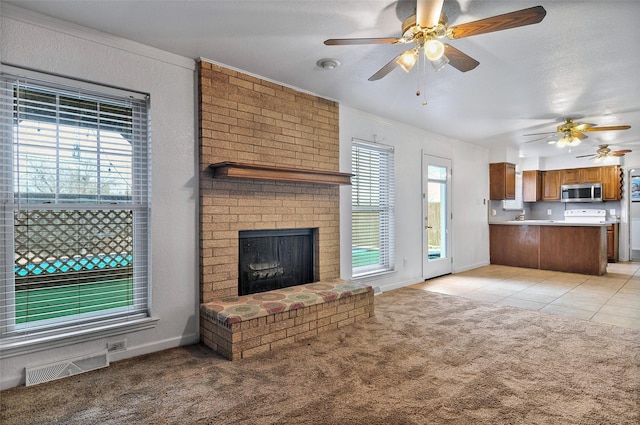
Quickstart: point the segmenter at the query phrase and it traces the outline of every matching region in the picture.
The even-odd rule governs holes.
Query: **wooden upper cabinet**
[[[584,168],[568,169],[542,171],[523,171],[523,201],[527,202],[546,201],[559,201],[561,196],[559,187],[564,184],[597,183],[603,183],[603,201],[620,200],[622,197],[623,175],[622,168],[618,165],[613,166],[591,167]],[[535,190],[536,178],[534,173],[538,173],[541,178],[542,189],[540,198],[539,190]]]
[[[603,183],[602,170],[603,167],[590,167],[588,168],[566,169],[562,170],[562,184],[569,184],[592,183]]]
[[[515,199],[515,164],[503,162],[499,163],[490,163],[490,200],[511,200]]]
[[[523,202],[536,202],[542,200],[542,172],[535,170],[528,170],[522,172],[522,176],[523,192],[522,191]]]
[[[550,170],[542,173],[542,201],[560,201],[560,189],[562,174],[564,170]]]
[[[590,167],[588,168],[583,168],[579,169],[580,173],[581,182],[588,183],[603,183],[603,168],[607,167]]]
[[[602,170],[603,196],[603,200],[620,200],[622,197],[623,171],[619,165],[614,166],[600,167]]]
[[[580,169],[565,169],[561,171],[561,184],[575,184],[582,183],[580,173]]]

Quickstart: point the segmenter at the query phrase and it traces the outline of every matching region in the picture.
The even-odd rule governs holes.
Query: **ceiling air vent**
[[[26,386],[38,384],[74,375],[109,366],[107,358],[107,351],[95,353],[86,356],[38,366],[25,368],[26,374]]]

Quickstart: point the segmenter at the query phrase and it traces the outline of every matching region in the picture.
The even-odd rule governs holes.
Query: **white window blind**
[[[24,71],[28,76],[3,73],[0,77],[0,100],[2,123],[0,189],[1,213],[0,230],[2,263],[0,267],[0,336],[5,342],[13,339],[69,332],[148,316],[150,152],[148,121],[148,96],[142,94],[70,80]]]
[[[354,139],[352,143],[352,172],[354,176],[352,180],[352,273],[354,277],[394,270],[394,156],[392,147]]]

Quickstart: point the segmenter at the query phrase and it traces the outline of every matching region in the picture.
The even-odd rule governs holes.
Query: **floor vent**
[[[25,368],[26,374],[26,386],[38,384],[74,375],[109,366],[107,358],[107,352],[105,351],[77,358],[65,360],[60,362],[52,363],[35,367],[29,367]]]

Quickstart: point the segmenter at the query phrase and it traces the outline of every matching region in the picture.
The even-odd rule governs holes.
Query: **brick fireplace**
[[[199,65],[200,195],[200,302],[207,302],[217,298],[238,295],[239,232],[252,230],[316,228],[314,274],[318,280],[339,278],[339,186],[335,184],[319,184],[306,182],[253,179],[215,178],[210,165],[228,162],[326,172],[339,172],[338,107],[337,103],[216,65],[202,60]]]

